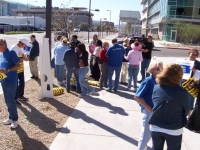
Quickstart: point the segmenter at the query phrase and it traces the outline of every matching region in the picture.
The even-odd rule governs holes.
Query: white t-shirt
[[[99,57],[100,53],[101,47],[96,47],[93,53],[93,55],[96,55],[94,56]]]
[[[15,45],[13,45],[10,49],[10,50],[14,50],[16,53],[18,57],[23,55],[24,53],[24,52],[23,48],[19,48],[16,43]]]
[[[178,136],[183,134],[183,128],[182,128],[175,130],[161,128],[159,127],[154,125],[150,125],[150,131],[159,132],[161,132],[169,135]]]

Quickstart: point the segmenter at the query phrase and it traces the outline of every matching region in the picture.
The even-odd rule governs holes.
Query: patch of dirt
[[[18,107],[19,122],[19,126],[15,130],[11,130],[9,125],[4,125],[0,122],[0,150],[47,150],[66,121],[75,108],[79,101],[78,94],[75,92],[67,93],[65,89],[65,93],[59,96],[55,96],[54,99],[44,98],[39,101],[37,97],[40,86],[38,81],[32,80],[25,83],[25,96],[29,98],[29,101],[25,102],[22,101],[22,105]],[[0,121],[2,121],[8,117],[7,108],[5,104],[3,95],[0,96],[1,101],[0,106]],[[55,77],[52,83],[57,83]],[[52,75],[53,77],[53,70]]]

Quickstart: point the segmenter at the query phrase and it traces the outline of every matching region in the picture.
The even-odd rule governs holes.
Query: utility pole
[[[49,44],[50,52],[49,50],[50,54],[50,59],[51,57],[51,33],[52,19],[52,0],[46,0],[46,33],[45,37],[48,38],[49,38]]]
[[[88,44],[89,42],[89,34],[90,30],[89,32],[90,28],[91,16],[91,0],[89,2],[89,16],[88,23],[89,27],[88,32]]]

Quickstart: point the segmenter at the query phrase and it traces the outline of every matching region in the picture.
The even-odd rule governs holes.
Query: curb
[[[185,50],[189,50],[194,48],[187,48],[179,47],[181,48],[175,47],[166,47],[164,48],[174,49]],[[199,51],[200,51],[200,49],[196,49]]]

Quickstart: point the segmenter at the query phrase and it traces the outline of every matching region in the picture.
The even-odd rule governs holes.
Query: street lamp
[[[109,11],[110,11],[110,23],[111,21],[111,10],[106,10]]]
[[[28,17],[29,13],[28,6],[29,4],[27,2],[27,33],[28,31]],[[37,1],[32,1],[34,2],[30,2],[30,3],[39,2]],[[35,18],[34,17],[34,19],[35,19]]]
[[[102,33],[102,21],[101,20],[104,19],[102,20],[107,20],[107,18],[101,18],[100,19],[100,24],[101,30],[100,34],[103,38]]]
[[[91,10],[91,0],[89,0],[89,12],[88,23],[89,27],[88,32],[88,44],[89,42],[89,33],[90,31],[89,30],[91,26],[90,27],[91,17],[91,11],[101,11],[99,9]]]

